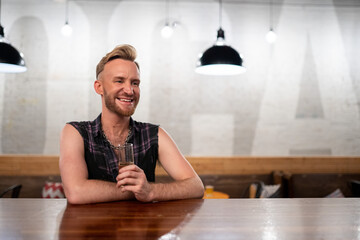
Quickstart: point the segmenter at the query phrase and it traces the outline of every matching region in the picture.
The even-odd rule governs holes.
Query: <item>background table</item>
[[[203,199],[148,203],[132,201],[84,205],[68,205],[65,199],[60,200],[48,199],[0,199],[0,239],[107,239],[178,239],[281,239],[360,239],[360,199],[342,199]]]
[[[214,191],[209,194],[205,193],[203,197],[203,199],[228,199],[229,197],[229,195],[225,193],[216,191]]]

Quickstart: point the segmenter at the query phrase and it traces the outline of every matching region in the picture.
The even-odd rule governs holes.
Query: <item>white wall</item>
[[[158,123],[169,132],[185,155],[210,155],[214,156],[253,155],[360,155],[360,71],[356,64],[360,51],[360,7],[333,6],[333,1],[324,0],[325,5],[304,5],[290,4],[285,0],[274,9],[274,26],[279,38],[275,45],[269,45],[264,38],[269,26],[267,5],[238,3],[234,2],[223,4],[222,24],[228,43],[243,54],[246,74],[230,77],[212,77],[199,75],[194,72],[198,54],[211,46],[215,39],[218,26],[218,5],[216,1],[170,1],[171,18],[180,22],[171,39],[163,39],[159,33],[166,17],[164,1],[70,1],[69,21],[74,33],[68,38],[61,35],[60,30],[64,22],[65,4],[60,1],[17,1],[3,0],[1,22],[11,43],[24,53],[28,71],[20,74],[0,74],[0,153],[18,153],[59,154],[59,134],[65,122],[75,120],[93,120],[100,112],[100,99],[93,91],[96,64],[104,54],[118,44],[129,43],[136,47],[141,68],[141,100],[133,119]]]

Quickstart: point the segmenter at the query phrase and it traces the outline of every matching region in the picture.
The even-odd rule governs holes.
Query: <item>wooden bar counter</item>
[[[331,199],[323,198],[312,198],[310,199],[206,199],[186,200],[151,203],[143,203],[135,201],[131,201],[84,205],[69,205],[65,199],[0,199],[0,239],[63,239],[157,239],[164,240],[174,239],[178,240],[191,239],[294,239],[360,239],[360,199],[348,198]]]

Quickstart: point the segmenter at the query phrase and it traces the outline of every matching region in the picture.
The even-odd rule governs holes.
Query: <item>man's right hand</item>
[[[117,181],[117,187],[121,189],[124,193],[128,191],[133,193],[136,199],[143,202],[148,202],[152,201],[152,195],[153,185],[148,182],[145,174],[143,170],[137,166],[135,165],[131,165],[124,167],[119,170],[119,174],[116,179]]]

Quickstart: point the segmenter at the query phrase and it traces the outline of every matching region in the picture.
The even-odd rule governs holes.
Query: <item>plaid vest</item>
[[[118,161],[112,148],[102,135],[101,118],[101,114],[93,121],[71,122],[67,123],[70,124],[78,130],[84,140],[85,158],[88,170],[88,178],[116,182],[116,177],[118,174]],[[143,170],[149,182],[155,182],[155,172],[156,162],[158,158],[158,125],[155,125],[148,123],[137,122],[130,118],[130,124],[132,127],[132,132],[128,142],[133,143],[134,151],[134,163]]]

